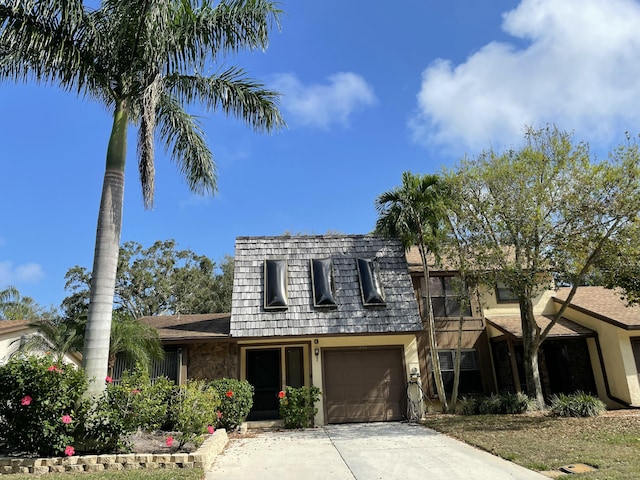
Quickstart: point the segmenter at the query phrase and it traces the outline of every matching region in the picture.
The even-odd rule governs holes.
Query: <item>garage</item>
[[[323,349],[323,372],[324,397],[327,423],[394,421],[400,420],[404,417],[406,401],[404,396],[406,380],[403,364],[403,352],[401,347],[368,348],[364,347],[357,349]]]

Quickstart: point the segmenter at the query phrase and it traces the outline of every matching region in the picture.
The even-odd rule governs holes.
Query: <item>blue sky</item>
[[[122,241],[133,240],[147,246],[156,240],[175,239],[179,246],[216,259],[233,252],[235,236],[293,233],[368,233],[376,220],[375,196],[399,184],[402,171],[433,173],[452,166],[465,154],[472,156],[489,147],[499,148],[520,144],[524,126],[551,123],[576,132],[576,139],[585,140],[603,154],[624,139],[624,132],[640,133],[640,2],[633,0],[479,0],[408,0],[399,6],[380,1],[285,0],[281,32],[274,31],[268,51],[228,57],[226,64],[243,66],[251,75],[284,93],[281,106],[289,128],[273,135],[258,135],[236,120],[217,115],[202,117],[203,124],[218,165],[219,193],[210,199],[192,196],[168,157],[158,150],[155,207],[150,211],[143,208],[136,166],[133,135],[129,146]],[[0,290],[10,283],[42,305],[58,305],[65,296],[64,273],[75,264],[91,268],[97,215],[111,116],[104,108],[46,85],[0,84],[0,199],[3,219],[0,223]]]

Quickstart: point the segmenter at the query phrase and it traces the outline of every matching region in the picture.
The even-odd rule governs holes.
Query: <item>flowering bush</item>
[[[223,378],[214,380],[209,384],[218,394],[221,401],[220,412],[216,422],[216,426],[231,430],[237,428],[246,418],[253,405],[253,386],[246,381],[242,381],[234,379]]]
[[[167,446],[171,446],[169,442],[173,445],[174,439],[178,441],[178,449],[188,442],[194,442],[196,446],[200,445],[204,439],[203,434],[209,432],[209,428],[216,420],[220,405],[220,401],[218,393],[203,381],[193,381],[184,386],[180,386],[172,399],[169,414],[169,423],[176,432],[175,437],[167,437]]]
[[[123,450],[128,450],[129,446],[126,436],[139,430],[150,431],[160,428],[166,422],[169,402],[174,386],[173,382],[165,378],[161,378],[151,383],[148,372],[143,368],[136,366],[131,372],[125,371],[119,384],[108,382],[105,392],[92,404],[84,420],[83,443],[84,449],[99,452]]]
[[[319,388],[314,386],[308,387],[295,388],[287,386],[284,391],[279,392],[280,416],[283,419],[285,428],[306,428],[311,426],[314,416],[318,410],[315,406],[315,402],[319,401],[320,392]]]
[[[0,441],[10,452],[43,455],[67,455],[74,450],[73,445],[78,423],[75,418],[81,416],[86,407],[83,395],[87,387],[84,372],[69,365],[54,365],[50,356],[41,357],[32,356],[12,358],[7,364],[0,366]]]

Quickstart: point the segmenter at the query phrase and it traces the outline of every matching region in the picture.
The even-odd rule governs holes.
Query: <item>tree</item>
[[[121,314],[115,313],[112,325],[108,367],[109,374],[113,371],[118,355],[123,354],[128,362],[132,365],[139,365],[148,370],[151,368],[153,360],[161,360],[164,356],[164,351],[162,347],[159,335],[155,328],[139,321],[126,314]]]
[[[405,171],[402,176],[402,185],[379,195],[375,202],[378,215],[375,232],[398,238],[406,249],[417,244],[421,258],[426,291],[425,296],[427,319],[427,327],[435,385],[444,412],[448,413],[448,404],[442,376],[435,329],[435,322],[430,292],[429,277],[428,252],[438,252],[443,230],[443,215],[444,187],[437,175],[415,175]]]
[[[214,194],[216,187],[215,165],[198,120],[184,110],[184,106],[198,101],[209,111],[220,109],[228,115],[239,117],[256,130],[269,131],[284,125],[276,104],[278,94],[247,78],[242,68],[230,67],[208,77],[198,73],[210,69],[210,64],[242,49],[266,49],[270,25],[278,22],[281,11],[269,0],[223,0],[214,6],[213,1],[149,0],[144,2],[127,0],[104,0],[96,11],[84,6],[81,0],[51,0],[39,2],[28,0],[3,0],[0,4],[0,80],[31,80],[58,85],[63,89],[100,102],[113,112],[113,124],[107,149],[105,174],[99,211],[83,363],[87,376],[99,380],[91,383],[89,393],[96,394],[104,388],[102,380],[107,372],[109,339],[122,219],[127,130],[130,123],[138,127],[138,163],[145,207],[152,206],[154,187],[154,136],[162,140],[192,191],[202,194]]]
[[[500,153],[489,150],[474,158],[464,158],[457,168],[446,173],[451,190],[450,217],[455,240],[464,244],[470,253],[468,267],[476,271],[484,284],[493,285],[499,280],[516,295],[519,303],[523,335],[524,365],[528,393],[535,396],[539,407],[544,407],[538,363],[539,348],[596,262],[608,262],[625,248],[624,244],[633,229],[637,228],[640,209],[640,156],[637,144],[631,139],[614,149],[607,160],[595,162],[586,143],[574,143],[572,135],[550,126],[542,129],[527,129],[524,147]],[[552,285],[554,277],[562,278],[572,287],[566,302],[546,327],[542,328],[535,321],[532,298]]]
[[[71,325],[69,325],[49,319],[43,319],[29,324],[29,326],[37,330],[37,332],[27,337],[28,338],[15,340],[20,342],[18,348],[14,354],[28,354],[34,352],[51,352],[55,364],[60,365],[62,364],[66,355],[72,352],[77,352],[81,350],[83,341],[82,335]]]
[[[0,292],[0,320],[34,320],[46,316],[52,312],[47,312],[30,297],[26,296],[22,296],[15,286],[8,286]]]
[[[228,256],[218,265],[208,257],[199,255],[188,249],[178,249],[174,240],[157,241],[148,249],[136,242],[126,242],[120,249],[114,300],[114,312],[137,319],[144,316],[209,313],[230,311],[233,276],[233,258]],[[72,293],[62,301],[67,321],[73,322],[78,319],[86,318],[89,300],[91,274],[84,267],[76,266],[67,271],[65,288]]]

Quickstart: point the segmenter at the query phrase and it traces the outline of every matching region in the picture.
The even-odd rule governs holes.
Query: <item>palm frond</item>
[[[0,80],[7,79],[19,81],[34,80],[38,82],[58,84],[61,88],[85,95],[96,96],[101,99],[110,98],[108,91],[107,72],[101,62],[101,58],[97,49],[101,44],[94,13],[85,8],[80,0],[53,0],[38,2],[30,2],[15,0],[0,6],[0,57]]]
[[[177,164],[179,169],[186,179],[191,191],[198,194],[214,194],[217,188],[217,182],[216,167],[211,153],[205,141],[205,135],[196,118],[186,113],[177,99],[163,92],[159,99],[157,112],[160,137],[164,140],[166,149],[171,150],[172,158]]]
[[[172,44],[168,50],[170,64],[179,69],[191,66],[201,69],[207,60],[246,49],[251,50],[266,49],[268,45],[268,32],[273,26],[280,27],[280,17],[283,13],[277,3],[265,0],[223,0],[216,5],[210,0],[199,2],[192,1],[172,2],[175,6],[172,16],[174,22]]]
[[[233,67],[219,74],[208,77],[196,75],[170,75],[165,78],[165,87],[173,93],[180,102],[187,104],[197,102],[202,104],[209,110],[221,110],[226,114],[240,119],[258,131],[271,132],[286,125],[277,107],[280,96],[278,92],[266,89],[264,85],[252,79],[245,77],[245,73],[241,68]]]

